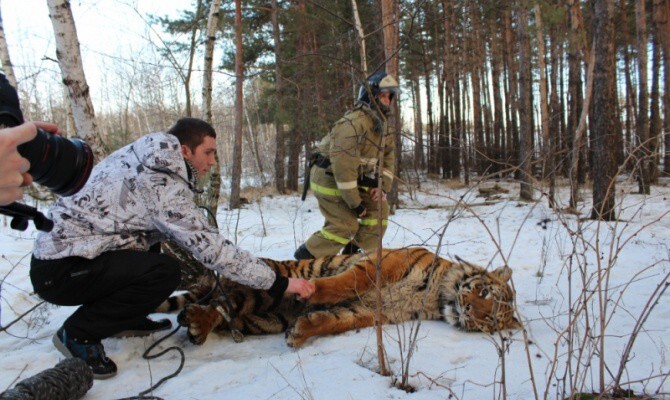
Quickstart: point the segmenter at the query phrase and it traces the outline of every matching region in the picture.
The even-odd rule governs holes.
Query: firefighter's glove
[[[357,206],[357,207],[353,209],[357,216],[360,218],[364,217],[367,211],[365,206],[362,203]]]

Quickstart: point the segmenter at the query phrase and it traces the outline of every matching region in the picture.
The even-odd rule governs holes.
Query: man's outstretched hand
[[[285,293],[297,294],[300,299],[306,299],[310,297],[315,291],[315,287],[313,283],[305,279],[289,278],[289,283]]]

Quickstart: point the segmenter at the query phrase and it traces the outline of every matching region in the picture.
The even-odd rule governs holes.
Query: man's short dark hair
[[[168,129],[167,133],[171,134],[177,137],[180,143],[180,144],[188,146],[192,151],[203,142],[205,136],[216,138],[216,133],[213,127],[208,123],[200,119],[194,118],[186,117],[178,120],[173,126]]]

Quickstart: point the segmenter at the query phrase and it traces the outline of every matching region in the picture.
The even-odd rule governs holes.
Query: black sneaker
[[[144,319],[130,327],[130,328],[120,332],[112,336],[117,338],[126,337],[140,337],[147,336],[155,332],[158,332],[170,329],[173,325],[169,319],[163,319],[156,321],[154,321],[148,318],[144,318]]]
[[[95,379],[106,379],[114,376],[117,372],[117,366],[112,360],[106,357],[103,345],[99,342],[86,341],[68,337],[66,331],[61,327],[53,337],[53,342],[56,348],[64,355],[69,358],[78,358],[84,360],[91,369]]]
[[[307,245],[303,244],[295,251],[294,256],[294,258],[297,260],[310,259],[314,259],[315,258],[306,247],[306,246]]]

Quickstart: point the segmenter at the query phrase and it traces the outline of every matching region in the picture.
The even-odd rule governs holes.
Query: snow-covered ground
[[[570,309],[576,312],[583,271],[590,289],[596,288],[595,275],[598,266],[614,265],[602,282],[609,286],[604,352],[606,385],[618,371],[622,352],[656,285],[666,284],[670,265],[670,190],[667,180],[653,187],[650,197],[625,193],[636,185],[620,182],[618,194],[620,222],[600,223],[585,219],[590,213],[590,203],[581,203],[581,217],[551,212],[545,199],[530,204],[517,201],[518,185],[507,182],[497,183],[510,191],[486,200],[478,195],[477,188],[456,188],[430,181],[422,183],[421,189],[401,196],[402,206],[392,217],[384,241],[384,247],[425,246],[449,258],[457,257],[494,268],[507,262],[513,269],[519,313],[527,329],[527,342],[519,330],[503,342],[498,335],[462,332],[441,321],[424,321],[419,325],[418,346],[409,366],[409,384],[417,390],[411,394],[394,387],[390,378],[376,374],[376,337],[372,328],[309,340],[300,350],[286,347],[283,335],[247,337],[243,343],[234,343],[230,337],[212,335],[202,347],[190,344],[183,330],[160,346],[182,346],[187,357],[183,372],[157,389],[154,394],[166,399],[499,399],[504,390],[510,399],[540,398],[558,399],[567,379],[575,378],[584,390],[598,390],[600,350],[592,345],[569,347],[565,339]],[[321,225],[322,220],[312,195],[302,204],[298,195],[282,196],[266,196],[240,210],[218,212],[220,232],[242,247],[266,258],[289,259],[298,245]],[[73,308],[43,305],[0,334],[0,391],[55,364],[62,357],[53,347],[50,339]],[[659,300],[635,342],[621,382],[635,382],[629,387],[637,392],[670,393],[670,293],[665,293]],[[140,356],[158,337],[104,340],[107,353],[119,365],[119,374],[110,380],[96,381],[84,399],[113,399],[136,395],[179,367],[179,359],[175,352],[147,362]],[[16,232],[5,226],[0,227],[0,323],[5,327],[40,301],[32,292],[28,271],[34,231]],[[386,325],[384,341],[394,376],[399,378],[410,331],[418,324]],[[582,316],[574,324],[579,341],[599,334],[597,293],[588,305],[589,327]],[[587,353],[567,368],[568,355],[579,356],[581,346]],[[567,204],[567,189],[559,188],[560,204]],[[460,198],[468,206],[455,207]]]

